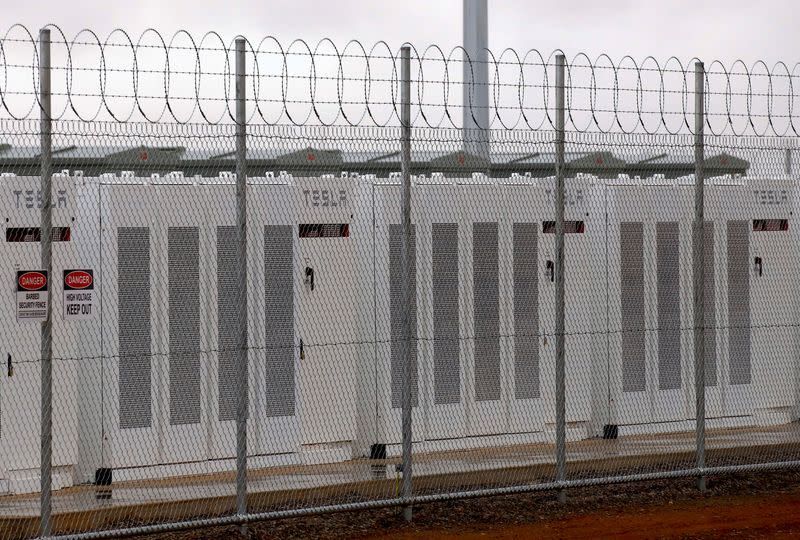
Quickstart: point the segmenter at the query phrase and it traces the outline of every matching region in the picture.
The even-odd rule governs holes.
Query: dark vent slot
[[[758,232],[764,232],[787,231],[789,230],[789,223],[787,219],[753,219],[753,231]]]
[[[237,397],[237,384],[236,364],[238,357],[238,306],[236,301],[239,291],[237,249],[238,228],[234,226],[217,226],[217,277],[218,301],[217,305],[218,367],[218,420],[223,421],[232,421],[236,419]]]
[[[461,401],[460,361],[460,337],[459,314],[460,303],[459,292],[459,258],[458,225],[454,223],[433,223],[432,228],[432,296],[433,318],[433,355],[434,405],[458,403]]]
[[[727,225],[728,291],[728,307],[729,325],[731,330],[728,334],[730,381],[731,385],[747,385],[752,383],[751,354],[751,318],[750,295],[750,236],[746,221],[729,221]]]
[[[41,239],[41,231],[39,227],[11,227],[6,229],[6,242],[39,242]],[[53,227],[51,237],[52,241],[59,242],[67,242],[71,240],[71,231],[70,227]]]
[[[264,352],[266,364],[265,397],[265,414],[269,418],[295,416],[295,356],[304,354],[295,348],[294,301],[294,279],[293,266],[294,250],[291,225],[265,225],[264,230],[264,290],[265,340],[269,345]]]
[[[515,399],[540,398],[539,344],[538,267],[538,240],[536,223],[513,223],[513,298],[514,322],[514,361]]]
[[[401,292],[401,276],[402,270],[401,249],[402,235],[401,226],[393,223],[389,228],[389,294],[391,337],[390,351],[391,371],[391,386],[392,408],[400,408],[402,404],[402,381],[404,364],[403,353],[403,300]],[[408,314],[410,318],[410,325],[412,333],[411,350],[412,376],[412,406],[418,406],[418,387],[417,310],[416,299],[417,295],[416,254],[416,229],[412,224],[410,249],[411,263],[411,305]]]
[[[564,221],[564,230],[565,234],[581,234],[585,232],[585,226],[583,221]],[[542,230],[544,234],[555,234],[556,230],[556,225],[555,221],[542,221]]]
[[[626,222],[620,224],[620,259],[621,311],[622,331],[621,335],[623,379],[623,392],[643,392],[646,388],[646,370],[644,289],[644,253],[643,249],[644,227],[642,223],[632,223]]]
[[[349,224],[299,224],[299,238],[345,238],[350,237]]]
[[[680,302],[680,269],[679,226],[677,222],[661,222],[656,224],[657,296],[658,324],[657,340],[658,348],[658,372],[659,390],[672,390],[681,388],[681,325]]]

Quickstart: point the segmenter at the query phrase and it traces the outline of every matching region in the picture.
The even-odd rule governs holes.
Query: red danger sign
[[[48,314],[49,290],[49,285],[47,272],[42,270],[23,270],[16,272],[16,308],[17,320],[21,322],[27,321],[34,322],[39,322],[47,320]]]
[[[75,320],[90,319],[95,317],[96,307],[94,304],[93,288],[94,290],[93,269],[68,269],[63,271],[63,318],[66,320]]]
[[[64,272],[64,284],[65,290],[79,290],[93,288],[93,276],[91,270],[68,270]]]
[[[47,277],[46,272],[34,271],[17,271],[17,291],[32,291],[47,290]]]

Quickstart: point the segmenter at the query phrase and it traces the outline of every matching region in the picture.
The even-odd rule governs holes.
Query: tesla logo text
[[[42,194],[41,190],[14,190],[13,192],[17,209],[23,208],[30,209],[36,208],[41,209],[43,204]],[[57,190],[57,194],[53,203],[53,208],[61,208],[67,206],[67,199],[66,190]]]
[[[347,206],[347,194],[346,190],[309,189],[304,191],[306,206],[323,207],[328,207]]]
[[[754,190],[754,195],[757,203],[763,205],[777,205],[786,204],[788,201],[788,190]]]
[[[576,206],[584,204],[584,195],[582,189],[565,189],[564,195],[565,205],[570,206]],[[554,197],[554,191],[550,189],[546,189],[546,193],[550,198]]]

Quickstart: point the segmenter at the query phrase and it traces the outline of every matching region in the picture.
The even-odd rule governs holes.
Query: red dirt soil
[[[723,538],[800,538],[800,468],[707,477],[707,492],[699,492],[694,478],[673,479],[636,483],[582,487],[568,490],[566,503],[559,503],[554,492],[537,492],[482,498],[443,501],[415,506],[413,522],[407,524],[402,518],[401,509],[395,507],[317,515],[251,523],[247,540],[305,540],[319,538],[341,540],[503,539],[550,538],[568,539],[619,538],[627,540],[643,538],[688,538],[705,540]],[[227,540],[241,538],[238,527],[229,526],[171,532],[137,538],[139,540]],[[797,459],[798,450],[794,449],[785,458]]]
[[[668,505],[649,506],[630,512],[611,511],[590,513],[585,515],[521,525],[486,526],[463,532],[445,531],[437,529],[392,532],[371,537],[384,540],[453,539],[466,540],[494,538],[501,539],[535,538],[540,539],[556,538],[561,539],[610,538],[634,539],[657,538],[725,538],[732,536],[750,538],[779,538],[800,537],[800,493],[757,496],[753,495],[693,501]]]

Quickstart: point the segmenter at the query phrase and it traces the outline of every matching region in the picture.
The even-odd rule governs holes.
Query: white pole
[[[464,151],[486,161],[489,159],[489,92],[488,69],[488,15],[487,0],[463,0],[463,45],[467,55],[463,67],[463,137]]]

